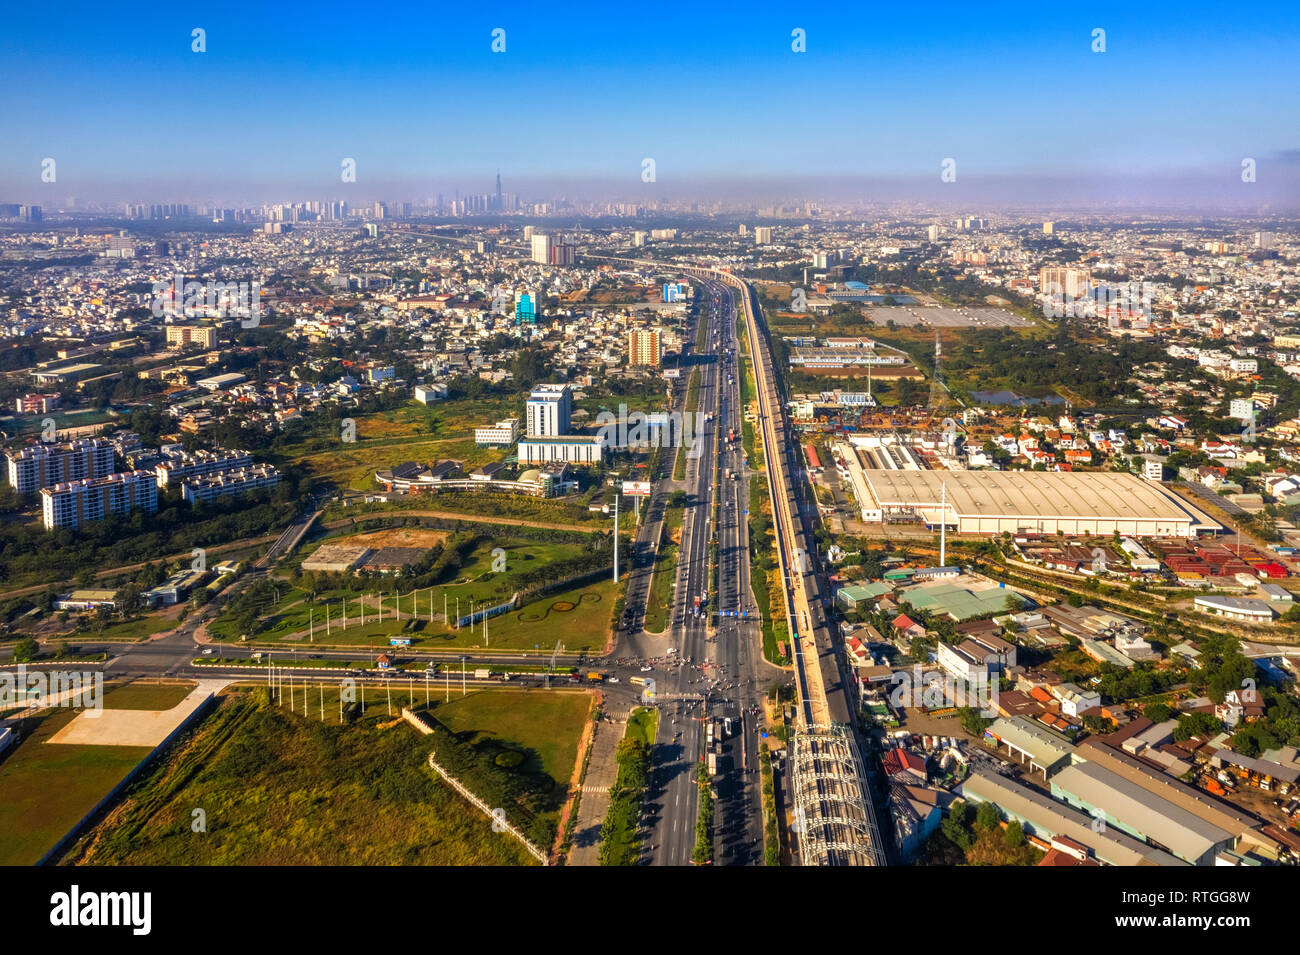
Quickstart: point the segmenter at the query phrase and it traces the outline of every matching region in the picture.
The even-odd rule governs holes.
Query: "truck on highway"
[[[601,673],[592,671],[587,674],[587,680],[594,682],[603,682],[603,676]]]
[[[717,758],[716,753],[710,750],[707,755],[707,768],[709,776],[717,776]]]

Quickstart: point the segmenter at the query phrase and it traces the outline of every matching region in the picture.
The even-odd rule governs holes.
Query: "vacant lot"
[[[50,848],[151,751],[151,747],[50,744],[46,742],[73,719],[78,710],[52,709],[23,722],[22,741],[0,761],[0,865],[31,865],[37,862]],[[189,692],[186,687],[126,687],[106,693],[105,706],[112,708],[167,708],[179,701],[174,694]]]
[[[391,721],[386,704],[370,698],[365,715],[343,725],[337,724],[337,690],[325,704],[326,722],[317,718],[317,693],[308,694],[310,719],[268,702],[261,691],[232,693],[205,722],[200,732],[137,787],[69,858],[83,864],[344,865],[535,865],[512,836],[493,832],[490,821],[434,776],[425,761],[436,747],[439,760],[492,805],[505,805],[510,818],[542,834],[553,833],[558,810],[577,757],[577,746],[590,705],[588,694],[485,691],[433,707],[431,715],[440,728],[434,736],[422,736],[405,723]],[[207,832],[193,832],[193,808],[205,810]]]

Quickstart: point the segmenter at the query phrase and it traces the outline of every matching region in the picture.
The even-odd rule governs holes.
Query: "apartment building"
[[[259,488],[272,487],[280,482],[280,472],[271,465],[261,464],[233,470],[223,471],[186,480],[182,485],[182,497],[192,505],[200,501],[208,501],[222,496],[245,493]]]
[[[254,463],[252,457],[248,452],[236,450],[215,452],[202,450],[191,453],[185,452],[172,456],[166,461],[157,465],[154,470],[159,488],[163,488],[190,478],[203,476],[219,472],[244,468]]]
[[[103,477],[63,482],[41,489],[44,527],[48,530],[59,528],[77,528],[89,522],[102,520],[114,514],[126,514],[136,510],[151,512],[157,511],[157,485],[154,473],[146,470],[111,473]]]
[[[60,396],[56,394],[44,394],[33,393],[16,397],[15,402],[15,411],[21,415],[44,414],[58,408],[60,404]]]
[[[218,327],[210,325],[195,325],[174,324],[166,326],[166,345],[170,348],[182,348],[189,345],[198,345],[205,349],[214,348],[218,343]]]
[[[8,454],[8,479],[10,486],[20,493],[31,493],[60,483],[105,477],[114,471],[114,447],[109,441],[97,438],[62,443],[37,445]]]
[[[661,331],[657,329],[634,329],[629,332],[627,355],[629,365],[636,366],[659,367],[662,359],[662,350]]]

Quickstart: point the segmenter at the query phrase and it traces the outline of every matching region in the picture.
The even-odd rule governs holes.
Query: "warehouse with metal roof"
[[[998,718],[983,731],[986,738],[1004,746],[1023,763],[1027,762],[1031,770],[1041,772],[1046,778],[1071,758],[1075,747],[1068,740],[1043,726],[1020,716]]]
[[[1123,472],[948,471],[863,469],[867,500],[860,500],[864,520],[883,522],[917,522],[935,526],[942,522],[961,533],[992,534],[1006,532],[1105,536],[1109,535],[1190,537],[1222,531],[1222,527],[1203,512],[1158,483]]]
[[[1186,863],[1164,851],[1146,844],[1116,829],[1098,827],[1093,818],[1030,787],[982,768],[975,768],[959,788],[959,794],[971,803],[993,802],[1007,819],[1021,821],[1027,834],[1045,840],[1060,836],[1067,837],[1088,847],[1100,862],[1118,866],[1180,866]]]
[[[1233,834],[1124,777],[1095,763],[1080,763],[1060,770],[1050,780],[1052,795],[1133,836],[1162,847],[1177,857],[1195,865],[1213,865],[1215,856],[1220,849],[1232,849],[1235,841]]]

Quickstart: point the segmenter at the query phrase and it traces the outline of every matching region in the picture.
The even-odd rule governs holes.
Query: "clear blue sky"
[[[336,192],[340,159],[355,157],[361,183],[411,183],[414,196],[459,187],[484,192],[498,166],[507,182],[624,182],[635,195],[643,156],[656,159],[660,189],[737,180],[812,184],[915,177],[937,180],[940,160],[955,157],[962,185],[981,179],[1050,181],[1082,175],[1176,181],[1185,176],[1235,176],[1242,156],[1258,159],[1262,185],[1268,171],[1298,164],[1300,6],[1293,2],[1156,4],[932,3],[822,5],[756,2],[709,9],[705,4],[661,2],[565,5],[552,3],[195,4],[184,10],[131,4],[9,4],[0,25],[0,193],[32,194],[43,156],[57,159],[60,195],[139,190],[149,184],[242,185]],[[190,52],[193,27],[206,29],[207,53]],[[791,29],[807,30],[807,53],[791,52]],[[506,29],[506,53],[491,53],[491,30]],[[1094,27],[1106,29],[1106,53],[1090,51]]]

